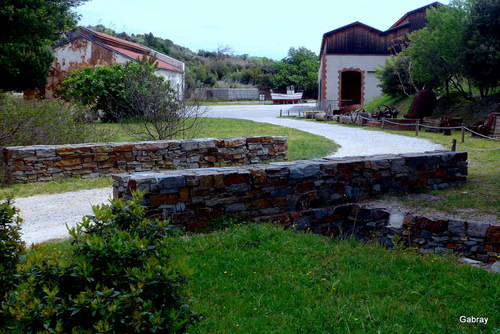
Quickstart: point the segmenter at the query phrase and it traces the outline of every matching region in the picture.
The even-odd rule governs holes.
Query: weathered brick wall
[[[78,176],[85,178],[92,178],[112,173],[135,172],[170,169],[189,168],[197,168],[234,165],[243,165],[282,160],[286,159],[287,143],[287,138],[278,136],[263,136],[259,137],[220,139],[206,139],[138,142],[85,144],[69,145],[40,145],[17,147],[7,147],[3,149],[3,166],[5,183],[37,182],[49,181]]]

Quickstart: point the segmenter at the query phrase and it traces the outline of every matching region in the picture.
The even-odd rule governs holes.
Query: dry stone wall
[[[411,248],[415,248],[420,254],[433,253],[454,252],[466,257],[483,262],[493,262],[499,260],[500,252],[500,224],[495,224],[453,219],[438,219],[428,216],[406,213],[390,212],[383,208],[374,208],[366,205],[350,204],[345,204],[326,208],[318,208],[312,209],[304,216],[293,223],[292,228],[301,231],[310,231],[314,233],[337,236],[352,236],[360,240],[370,240],[379,242],[389,247],[402,245]],[[319,220],[315,217],[325,217]]]
[[[374,196],[390,193],[418,191],[424,189],[441,189],[465,183],[467,173],[467,152],[440,151],[417,154],[385,155],[347,158],[327,158],[305,161],[281,162],[264,165],[170,171],[158,173],[135,173],[131,175],[114,175],[114,197],[129,199],[134,190],[145,191],[144,202],[151,216],[170,219],[173,224],[192,231],[205,227],[213,218],[228,215],[263,221],[276,221],[288,228],[332,235],[351,234],[361,239],[375,239],[391,246],[395,234],[409,246],[419,248],[422,252],[433,251],[456,251],[481,261],[492,261],[500,252],[500,226],[473,222],[450,220],[440,220],[412,215],[391,214],[383,209],[362,207],[352,204]]]
[[[258,137],[220,139],[209,139],[108,143],[65,145],[40,145],[17,147],[7,147],[3,149],[3,160],[4,180],[8,183],[41,182],[50,181],[78,176],[84,178],[92,178],[113,173],[150,171],[155,170],[210,167],[236,165],[246,165],[274,161],[285,160],[287,148],[287,138],[278,136],[262,136]]]

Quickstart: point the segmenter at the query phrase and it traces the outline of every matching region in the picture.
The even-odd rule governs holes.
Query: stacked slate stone
[[[421,253],[432,252],[454,251],[483,262],[496,260],[500,254],[500,225],[466,221],[437,219],[409,214],[391,213],[381,208],[371,208],[352,204],[364,199],[388,193],[419,191],[423,189],[440,189],[465,183],[467,173],[467,153],[450,151],[409,154],[346,158],[329,158],[290,162],[280,162],[263,165],[185,170],[114,175],[114,197],[129,199],[136,190],[145,191],[144,203],[148,208],[149,216],[170,219],[175,226],[193,231],[207,226],[212,219],[226,215],[261,221],[274,221],[288,228],[338,236],[353,236],[359,239],[372,240],[391,246],[395,235],[408,247],[416,247]]]
[[[4,178],[7,183],[40,182],[75,177],[92,178],[113,173],[150,171],[157,170],[255,164],[264,162],[286,160],[287,138],[278,136],[262,136],[245,138],[183,140],[136,142],[65,145],[41,145],[18,147],[7,147],[3,149],[3,160]]]

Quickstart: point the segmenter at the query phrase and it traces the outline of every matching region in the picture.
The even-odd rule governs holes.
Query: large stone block
[[[83,159],[81,158],[75,158],[73,159],[66,159],[58,161],[57,161],[53,164],[58,167],[62,167],[75,166],[83,163]]]
[[[417,229],[426,230],[436,233],[443,232],[447,230],[448,228],[448,221],[446,220],[436,219],[425,217],[417,217],[416,224]]]
[[[182,175],[160,175],[162,176],[158,178],[158,185],[160,189],[169,188],[178,188],[185,187],[186,185],[186,180],[184,176]]]
[[[289,170],[290,170],[290,178],[293,179],[316,178],[321,177],[322,173],[322,172],[320,164],[312,164],[306,165],[302,164],[298,164],[295,166],[291,166]]]
[[[242,184],[240,183],[248,184],[250,181],[250,172],[248,171],[241,171],[241,172],[229,174],[224,177],[224,185],[229,186],[236,184]]]
[[[224,146],[227,148],[238,147],[245,146],[246,144],[246,138],[242,137],[238,137],[236,138],[224,139]]]
[[[487,233],[490,226],[490,224],[478,222],[468,222],[467,230],[467,234],[470,238],[471,237],[485,238]]]
[[[500,225],[491,225],[488,229],[487,233],[486,234],[486,241],[489,243],[496,245],[497,245],[498,248],[500,245]]]
[[[448,225],[448,231],[453,235],[460,236],[464,236],[466,235],[467,223],[466,221],[458,220],[449,220]]]

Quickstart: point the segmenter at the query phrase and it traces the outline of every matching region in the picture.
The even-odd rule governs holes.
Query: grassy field
[[[193,271],[187,285],[194,300],[193,309],[203,318],[189,333],[319,333],[500,333],[500,275],[492,274],[480,269],[459,265],[456,257],[431,255],[421,256],[408,249],[388,250],[376,244],[359,243],[353,240],[341,240],[283,230],[270,224],[244,224],[205,234],[190,234],[170,239],[173,263],[181,262]],[[492,212],[499,211],[499,151],[477,151],[469,150],[470,174],[468,184],[460,188],[438,192],[445,200],[437,203],[442,210],[464,207],[476,207]],[[283,135],[289,137],[289,159],[304,159],[323,156],[334,149],[332,144],[304,133],[270,125],[232,120],[214,120],[214,130],[209,130],[203,137],[225,137],[259,135]],[[56,192],[74,190],[76,184],[82,182],[84,187],[109,186],[109,178],[91,181],[73,180],[53,183]],[[463,146],[481,149],[499,147],[498,142],[467,138]],[[420,136],[449,147],[452,138],[438,134],[421,132]],[[23,185],[4,189],[1,192],[47,192],[36,185]],[[68,241],[42,244],[53,252],[65,252],[71,247]],[[489,318],[487,325],[460,323],[460,316]],[[311,152],[312,147],[322,146],[321,150]],[[452,139],[460,135],[454,133]],[[396,132],[405,135],[415,134]]]
[[[336,151],[338,145],[323,137],[290,128],[282,127],[274,125],[243,120],[229,119],[200,119],[202,131],[198,133],[197,138],[225,138],[247,136],[274,135],[288,137],[288,149],[287,156],[288,160],[296,160],[316,158],[324,156]],[[0,198],[7,196],[14,197],[22,197],[31,196],[37,194],[49,194],[106,187],[112,186],[112,181],[110,177],[103,177],[98,179],[71,179],[54,182],[32,184],[4,185],[0,187]],[[110,141],[120,142],[131,141],[135,140],[130,135],[124,132],[118,124],[102,124],[103,131],[112,134]]]
[[[206,234],[191,234],[170,239],[172,261],[188,268],[191,273],[187,283],[190,295],[194,300],[193,309],[202,319],[188,332],[201,334],[212,333],[306,333],[310,334],[341,333],[500,333],[500,275],[488,273],[482,269],[459,265],[456,257],[430,254],[421,256],[408,249],[388,250],[377,244],[361,243],[351,239],[334,239],[307,233],[298,233],[269,224],[241,224]],[[71,246],[66,242],[46,243],[42,246],[53,252],[67,252]],[[488,317],[488,324],[460,323],[460,316]]]
[[[493,333],[499,329],[500,319],[500,275],[490,274],[480,269],[457,265],[455,259],[432,256],[421,257],[409,251],[391,251],[376,245],[369,245],[350,240],[338,240],[310,234],[299,234],[266,224],[241,226],[205,235],[193,235],[175,239],[172,243],[174,257],[181,257],[194,272],[189,283],[195,303],[195,310],[205,318],[191,333]],[[463,324],[458,320],[461,315],[489,317],[489,325]]]

